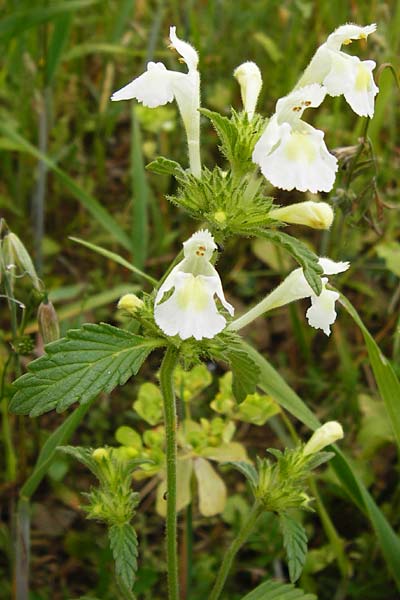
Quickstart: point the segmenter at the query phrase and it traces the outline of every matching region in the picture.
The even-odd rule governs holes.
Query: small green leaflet
[[[122,525],[114,525],[110,527],[108,533],[114,560],[117,579],[130,591],[135,580],[135,574],[137,570],[138,542],[136,532],[130,524],[127,523]]]
[[[146,164],[146,169],[152,172],[163,175],[171,175],[175,177],[178,181],[186,180],[186,173],[178,162],[161,157],[157,157],[156,159],[147,165]]]
[[[150,352],[155,348],[163,344],[162,340],[144,338],[107,324],[86,324],[82,328],[69,331],[66,337],[46,346],[46,354],[30,364],[28,368],[29,372],[18,379],[14,384],[15,394],[10,403],[10,410],[18,414],[28,414],[33,417],[55,409],[60,413],[76,401],[85,404],[101,392],[109,393],[118,385],[123,385],[131,376],[136,374]]]
[[[287,557],[290,579],[292,583],[296,582],[301,575],[304,565],[307,553],[307,535],[302,525],[298,522],[286,514],[281,514],[279,518],[281,531],[283,536],[283,541]]]
[[[307,246],[297,239],[283,232],[274,230],[260,230],[257,235],[261,237],[281,246],[290,253],[303,269],[304,275],[307,281],[316,295],[320,294],[322,290],[321,276],[324,272],[318,262],[318,258]]]
[[[232,345],[226,352],[227,357],[231,366],[233,376],[232,385],[232,389],[235,397],[238,402],[243,402],[248,395],[254,393],[259,379],[259,369],[246,352]]]
[[[254,466],[250,463],[242,461],[228,461],[224,463],[233,467],[245,476],[251,487],[254,493],[256,489],[258,484],[259,477],[257,471]]]
[[[229,161],[233,162],[235,157],[233,152],[234,146],[237,136],[237,130],[232,121],[228,118],[208,109],[202,108],[199,110],[203,115],[210,119],[222,143],[221,150]]]
[[[269,580],[260,585],[247,595],[241,598],[241,600],[317,600],[317,597],[313,594],[309,594],[298,588],[296,588],[291,584],[284,584]]]

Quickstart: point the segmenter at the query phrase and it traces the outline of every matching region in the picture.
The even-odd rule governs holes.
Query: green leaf
[[[237,129],[231,119],[209,109],[201,108],[200,111],[203,115],[210,119],[222,143],[222,150],[227,159],[231,162],[233,162],[235,158],[233,154],[233,148],[237,135]]]
[[[400,449],[400,382],[393,368],[387,358],[383,355],[381,351],[361,319],[354,307],[345,296],[341,295],[339,300],[359,327],[363,335],[367,349],[369,358],[379,391],[386,408],[399,449]]]
[[[226,351],[226,355],[230,363],[233,375],[232,386],[233,394],[238,402],[243,402],[249,394],[254,393],[256,388],[259,377],[259,369],[255,362],[251,360],[248,354],[233,345]]]
[[[290,579],[292,583],[296,582],[301,575],[307,554],[307,536],[305,530],[301,524],[287,515],[282,513],[279,518],[280,520],[280,525],[283,537],[283,541],[287,557]]]
[[[114,525],[109,528],[109,538],[114,560],[117,579],[129,590],[131,590],[134,582],[137,569],[138,543],[136,532],[130,524]]]
[[[120,444],[124,446],[137,448],[138,450],[142,448],[142,441],[141,437],[138,432],[137,432],[132,428],[128,426],[124,425],[118,428],[115,434],[115,438]]]
[[[87,468],[99,479],[101,479],[100,471],[99,467],[99,463],[93,456],[93,449],[88,447],[68,446],[60,446],[59,451],[71,456],[82,464]]]
[[[52,433],[43,446],[40,452],[33,471],[20,490],[20,497],[31,497],[48,471],[55,457],[57,448],[68,441],[83,419],[91,405],[91,401],[76,408],[58,428]]]
[[[291,584],[284,584],[270,580],[263,583],[241,599],[242,600],[317,600],[317,597],[313,594],[306,593],[299,588],[295,588],[295,586]]]
[[[261,426],[262,425],[273,416],[279,413],[280,409],[276,402],[269,396],[261,395],[257,393],[249,394],[242,403],[238,406],[238,410],[235,414],[235,418],[240,420],[246,422]]]
[[[331,460],[331,464],[342,484],[343,488],[358,507],[370,519],[387,564],[398,587],[400,590],[400,540],[382,512],[359,478],[342,452],[337,447],[333,446],[336,456]],[[271,364],[254,349],[242,341],[242,348],[258,366],[260,371],[259,387],[272,396],[279,404],[303,423],[314,430],[320,426],[320,422],[290,386],[284,380]]]
[[[222,464],[227,464],[233,466],[237,470],[243,474],[250,484],[251,488],[255,490],[258,484],[258,474],[256,469],[251,463],[242,461],[228,461]]]
[[[159,387],[149,381],[140,386],[138,395],[138,399],[134,402],[133,407],[140,417],[150,425],[155,426],[163,420],[163,398]]]
[[[282,247],[291,254],[291,255],[299,264],[303,268],[304,276],[316,295],[320,294],[322,290],[321,276],[324,272],[318,262],[318,258],[307,246],[297,239],[281,231],[269,230],[262,230],[258,232],[259,237],[266,239]]]
[[[15,394],[11,400],[10,409],[17,414],[30,414],[30,416],[37,416],[56,408],[59,413],[75,402],[85,404],[101,392],[109,393],[118,385],[123,385],[131,376],[136,374],[150,352],[161,344],[160,340],[147,339],[104,323],[102,324],[86,324],[82,328],[69,331],[66,337],[46,346],[46,354],[31,363],[28,368],[30,372],[17,379],[14,384]]]
[[[146,169],[157,174],[174,176],[178,181],[182,181],[186,179],[186,174],[184,170],[178,162],[161,157],[157,157],[157,158],[146,166]]]

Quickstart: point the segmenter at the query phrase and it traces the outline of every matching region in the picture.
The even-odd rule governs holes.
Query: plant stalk
[[[218,600],[223,589],[234,559],[239,550],[246,541],[254,528],[257,521],[263,511],[263,508],[260,502],[256,500],[245,522],[239,532],[237,536],[233,541],[225,554],[223,561],[218,573],[217,578],[212,591],[208,600]]]
[[[167,481],[167,506],[166,529],[167,560],[168,574],[168,596],[169,600],[179,600],[178,567],[177,539],[176,484],[176,473],[177,451],[176,435],[177,423],[173,376],[174,370],[176,366],[178,357],[178,352],[176,348],[169,346],[166,351],[161,367],[160,374],[160,384],[164,402],[164,414],[166,434],[166,459]]]

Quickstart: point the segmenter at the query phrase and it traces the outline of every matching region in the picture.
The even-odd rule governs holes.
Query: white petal
[[[288,223],[295,224],[300,224],[319,229],[327,229],[331,226],[334,217],[334,213],[330,205],[324,202],[305,201],[273,209],[269,213],[269,217]]]
[[[368,116],[372,119],[374,112],[374,99],[379,90],[374,81],[372,71],[376,65],[374,61],[360,61],[358,60],[354,62],[354,68],[352,84],[344,93],[345,98],[348,103],[356,114],[360,116]]]
[[[201,253],[205,260],[210,260],[213,253],[217,248],[217,246],[211,233],[206,229],[204,230],[200,230],[196,232],[187,240],[183,244],[183,249],[185,258],[187,258],[195,255],[199,256]]]
[[[208,461],[202,458],[197,458],[194,462],[194,469],[198,484],[199,504],[200,513],[205,516],[212,516],[223,512],[225,507],[227,494],[225,485],[222,479],[216,472]]]
[[[310,191],[314,193],[321,191],[330,191],[333,186],[337,169],[337,159],[329,153],[323,140],[324,133],[302,122],[302,131],[293,131],[288,123],[284,123],[281,127],[281,139],[277,147],[259,163],[263,174],[274,186],[290,191],[295,188],[301,191]]]
[[[350,263],[346,261],[347,262],[339,261],[341,262],[336,262],[330,259],[325,257],[321,257],[318,262],[322,268],[325,275],[331,275],[341,273],[346,271],[350,267]]]
[[[252,161],[260,166],[264,160],[266,155],[268,155],[271,151],[279,142],[282,134],[280,125],[278,125],[277,116],[273,115],[270,119],[266,128],[261,136],[255,145],[252,156]]]
[[[165,293],[171,290],[175,285],[177,275],[181,270],[184,261],[180,261],[171,271],[163,283],[160,287],[157,293],[155,300],[155,304],[158,304],[162,299]]]
[[[260,69],[254,62],[249,61],[242,64],[234,70],[234,76],[240,84],[241,94],[244,110],[247,112],[249,120],[253,118],[258,98],[262,85],[262,79]]]
[[[177,272],[175,276],[173,295],[161,304],[156,304],[154,310],[155,321],[165,334],[170,336],[179,335],[183,340],[192,337],[198,340],[205,338],[211,338],[223,330],[226,324],[225,318],[219,314],[215,303],[214,296],[218,282],[215,277],[207,277],[202,275],[194,276],[190,273]]]
[[[112,95],[111,100],[115,101],[124,100],[135,98],[141,102],[146,106],[152,108],[166,104],[174,99],[173,82],[176,76],[183,75],[167,70],[163,63],[148,62],[147,71],[119,90]]]
[[[359,61],[358,57],[352,57],[341,52],[329,51],[331,56],[330,68],[323,80],[323,84],[326,88],[330,96],[338,96],[344,94],[347,89],[353,87],[355,77],[354,70],[355,66],[353,62],[353,58]]]
[[[313,434],[307,443],[304,448],[304,455],[306,456],[318,452],[327,446],[332,444],[345,436],[341,424],[335,421],[330,421],[318,428]]]
[[[309,107],[319,107],[326,95],[326,89],[318,83],[313,83],[313,84],[298,88],[288,95],[278,100],[276,107],[276,114],[278,118],[278,123],[298,121],[301,117],[305,109]]]
[[[315,83],[322,83],[330,68],[332,56],[332,51],[324,44],[319,47],[296,85],[296,89]]]
[[[199,60],[198,55],[196,51],[190,44],[179,39],[176,34],[176,27],[172,26],[170,29],[170,36],[171,44],[183,58],[187,65],[190,71],[191,69],[197,70],[198,61]]]
[[[330,326],[335,322],[337,314],[335,310],[335,302],[340,297],[338,293],[324,288],[319,296],[311,295],[311,307],[306,311],[306,316],[310,325],[311,326],[317,329],[322,329],[328,337],[330,334]]]
[[[372,33],[376,31],[376,24],[372,24],[367,26],[362,27],[354,24],[344,24],[346,25],[339,26],[333,33],[328,36],[326,43],[328,47],[335,50],[339,50],[342,44],[350,43],[352,40],[365,39]]]
[[[278,287],[273,290],[262,302],[263,312],[271,310],[278,307],[283,306],[297,300],[310,297],[313,293],[312,289],[305,278],[302,268],[298,268],[291,272]]]
[[[221,302],[222,304],[232,317],[234,313],[234,308],[230,303],[226,301],[223,290],[221,280],[217,271],[213,268],[215,273],[214,275],[215,279],[214,284],[214,289],[217,296]]]

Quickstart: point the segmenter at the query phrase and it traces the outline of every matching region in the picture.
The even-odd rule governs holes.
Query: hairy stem
[[[177,363],[178,353],[175,347],[169,346],[165,354],[162,364],[160,374],[160,384],[164,402],[164,414],[166,434],[166,456],[167,478],[167,507],[166,530],[167,555],[168,577],[168,594],[169,600],[179,600],[178,569],[177,542],[176,486],[176,466],[177,458],[176,435],[177,421],[173,377],[174,370]]]
[[[245,522],[239,532],[237,536],[233,541],[225,554],[223,561],[218,573],[217,578],[212,591],[208,600],[218,600],[223,589],[234,559],[240,548],[246,541],[254,528],[257,521],[263,511],[262,505],[257,500],[251,510]]]

